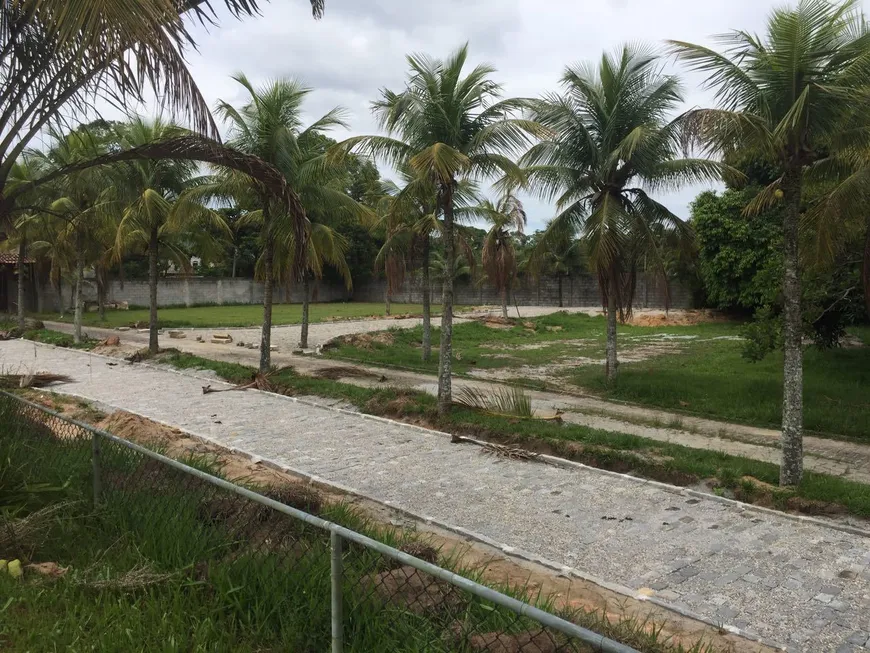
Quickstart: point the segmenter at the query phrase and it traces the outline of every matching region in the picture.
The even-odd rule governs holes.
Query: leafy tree
[[[531,184],[545,199],[556,200],[558,212],[539,244],[546,249],[551,238],[561,242],[580,233],[588,246],[590,267],[596,272],[607,313],[606,377],[608,384],[615,384],[617,376],[617,314],[623,319],[631,310],[638,264],[644,260],[664,278],[666,274],[660,236],[665,228],[689,236],[685,223],[647,193],[647,189],[672,188],[682,183],[719,178],[721,166],[708,160],[677,158],[681,120],[668,118],[683,100],[678,79],[663,74],[657,58],[627,45],[613,55],[604,54],[596,67],[578,66],[567,69],[562,78],[565,93],[548,95],[535,106],[535,118],[553,134],[535,146],[522,158]]]
[[[866,112],[861,98],[870,81],[870,37],[857,0],[833,3],[822,0],[801,0],[795,7],[774,10],[770,16],[765,33],[760,37],[736,30],[719,38],[726,52],[679,41],[671,41],[673,50],[691,69],[707,75],[707,86],[715,90],[718,108],[693,110],[687,118],[687,135],[704,144],[710,153],[739,154],[771,162],[779,176],[759,193],[746,212],[757,212],[775,204],[782,203],[783,261],[782,291],[784,310],[783,332],[784,372],[781,484],[789,487],[800,483],[803,470],[802,434],[803,430],[803,323],[801,301],[800,219],[806,182],[838,183],[842,176],[842,163],[857,146],[867,145]],[[843,201],[829,207],[828,216],[842,211],[854,197],[845,181],[835,193]]]
[[[774,302],[779,294],[777,279],[781,277],[782,255],[782,236],[780,211],[773,209],[757,214],[746,216],[743,211],[758,191],[758,187],[751,187],[743,190],[729,189],[721,193],[706,191],[696,198],[691,207],[691,225],[696,235],[698,246],[698,268],[709,304],[721,309],[753,312],[762,305]]]
[[[389,136],[365,136],[348,139],[341,144],[342,152],[357,147],[363,152],[384,159],[398,168],[409,167],[419,177],[426,178],[437,187],[438,212],[443,216],[443,241],[446,269],[453,270],[456,260],[454,214],[456,189],[461,179],[502,175],[516,183],[525,182],[522,172],[509,156],[528,144],[528,133],[537,133],[538,126],[530,120],[513,117],[515,112],[526,105],[522,100],[501,100],[501,87],[489,78],[496,71],[489,65],[479,65],[463,76],[468,54],[468,46],[464,46],[444,61],[421,55],[408,56],[408,62],[411,69],[405,89],[398,93],[384,89],[381,99],[374,103],[374,110]],[[451,376],[452,346],[453,275],[447,274],[443,283],[438,402],[439,415],[448,414],[452,404]]]

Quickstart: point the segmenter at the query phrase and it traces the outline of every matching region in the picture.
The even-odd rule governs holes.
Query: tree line
[[[291,281],[302,285],[306,310],[312,282],[331,266],[350,284],[347,241],[337,230],[337,220],[378,230],[384,236],[374,260],[387,277],[387,295],[400,286],[412,258],[417,260],[424,283],[424,357],[429,355],[433,239],[442,255],[438,406],[443,415],[451,409],[453,282],[467,247],[462,221],[481,217],[490,223],[479,259],[485,275],[505,296],[517,267],[516,238],[527,220],[517,192],[533,192],[556,205],[555,214],[529,257],[530,269],[564,265],[580,242],[589,268],[598,278],[606,313],[606,378],[611,385],[618,380],[617,322],[629,316],[639,269],[666,276],[675,250],[698,246],[691,226],[654,198],[655,192],[695,182],[724,180],[732,190],[744,189],[737,220],[776,215],[777,291],[765,304],[784,352],[781,484],[796,485],[802,476],[802,358],[805,333],[804,277],[836,261],[858,232],[870,233],[863,210],[868,174],[868,117],[863,109],[870,84],[870,33],[856,1],[805,0],[772,12],[762,36],[737,30],[720,37],[722,50],[670,40],[664,52],[705,76],[716,106],[677,113],[684,98],[680,78],[665,73],[662,53],[627,45],[593,63],[566,67],[559,90],[536,98],[505,98],[493,67],[483,64],[467,69],[467,45],[444,59],[411,54],[404,88],[383,90],[372,106],[383,133],[328,142],[325,132],[346,124],[340,107],[303,126],[299,110],[309,90],[294,80],[280,80],[259,88],[237,75],[248,97],[241,107],[222,102],[210,113],[177,54],[190,38],[183,18],[207,19],[210,3],[179,3],[174,15],[160,2],[133,20],[77,2],[70,11],[51,11],[52,1],[25,0],[3,6],[4,76],[1,109],[0,215],[20,237],[57,251],[59,264],[73,270],[79,288],[86,263],[97,271],[131,251],[147,252],[151,287],[151,349],[156,350],[156,284],[160,251],[206,251],[216,237],[232,238],[233,227],[254,227],[258,234],[257,272],[265,284],[260,371],[268,372],[273,283]],[[26,151],[30,140],[66,107],[82,110],[94,92],[122,101],[139,96],[148,82],[189,116],[193,132],[159,121],[133,120],[119,129],[54,133],[50,149]],[[399,180],[356,196],[347,189],[348,170],[366,157],[392,166]],[[700,277],[716,276],[703,262],[714,257],[708,239],[700,239]],[[54,239],[27,236],[47,221],[55,225]],[[239,16],[257,10],[253,3],[225,0]],[[214,116],[230,127],[226,143],[217,143]],[[480,199],[479,184],[492,182],[496,200]],[[867,298],[870,265],[867,245],[861,281]],[[770,172],[765,182],[748,185],[759,165]],[[704,223],[702,199],[695,204],[696,222]],[[234,217],[212,208],[223,203],[238,213]],[[316,16],[323,10],[321,2],[311,2]],[[202,176],[194,162],[211,166]]]

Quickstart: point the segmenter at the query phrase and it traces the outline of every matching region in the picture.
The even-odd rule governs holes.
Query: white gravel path
[[[106,358],[19,341],[0,342],[0,367],[67,373],[76,380],[56,390],[140,414],[245,451],[447,525],[475,533],[520,552],[620,586],[631,592],[655,590],[655,598],[683,610],[786,646],[792,651],[870,651],[870,538],[834,529],[821,524],[689,495],[659,485],[579,467],[568,468],[481,456],[472,445],[451,445],[445,436],[402,424],[341,412],[255,391],[201,395],[201,379],[148,365],[108,365]]]

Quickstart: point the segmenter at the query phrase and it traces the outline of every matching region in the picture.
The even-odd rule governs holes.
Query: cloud
[[[194,29],[200,48],[188,57],[196,80],[211,105],[218,98],[240,102],[244,96],[228,75],[242,70],[257,84],[278,76],[298,77],[314,88],[305,110],[313,119],[339,103],[351,111],[351,133],[373,133],[377,129],[369,108],[381,88],[401,89],[406,69],[405,55],[416,51],[443,57],[463,42],[470,42],[472,63],[488,61],[499,69],[494,78],[503,83],[508,95],[536,96],[557,88],[559,76],[567,64],[594,60],[625,42],[643,42],[659,47],[668,37],[711,44],[710,36],[734,28],[761,32],[768,14],[781,0],[521,0],[326,0],[326,13],[321,21],[312,20],[307,0],[275,0],[262,6],[263,16],[239,21],[221,14],[219,27]],[[687,107],[712,103],[711,94],[700,87],[701,78],[683,74]],[[659,196],[677,215],[688,216],[688,204],[701,188],[695,187]],[[527,201],[533,229],[541,226],[553,214],[553,207],[536,200]]]

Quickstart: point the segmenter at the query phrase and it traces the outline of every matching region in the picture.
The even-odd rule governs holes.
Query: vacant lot
[[[160,325],[167,328],[182,327],[242,327],[262,325],[262,305],[226,305],[222,306],[182,307],[159,308],[158,315]],[[367,318],[384,316],[385,312],[383,303],[361,303],[314,303],[310,305],[310,319],[312,323],[334,320]],[[101,321],[96,312],[85,313],[84,320],[85,325],[108,327],[129,326],[136,323],[147,325],[150,313],[147,309],[107,310],[105,320]],[[302,304],[274,304],[273,309],[273,325],[299,324],[302,319]],[[422,305],[394,303],[392,307],[392,315],[412,314],[417,315],[422,314]],[[67,314],[62,319],[58,313],[37,315],[38,319],[72,322],[72,314]]]
[[[710,322],[691,325],[623,326],[619,327],[620,377],[617,388],[605,390],[603,372],[605,322],[602,317],[560,313],[529,320],[466,323],[454,327],[454,371],[477,378],[514,382],[560,390],[594,392],[613,398],[675,410],[704,414],[723,419],[763,425],[777,425],[781,417],[781,354],[775,353],[755,364],[742,358],[741,324],[725,322]],[[805,372],[805,422],[809,430],[870,441],[870,345],[870,328],[855,329],[847,347],[824,351],[807,348]],[[331,350],[329,355],[364,362],[406,367],[433,373],[437,372],[437,351],[428,364],[420,362],[420,328],[386,334],[350,337]]]

